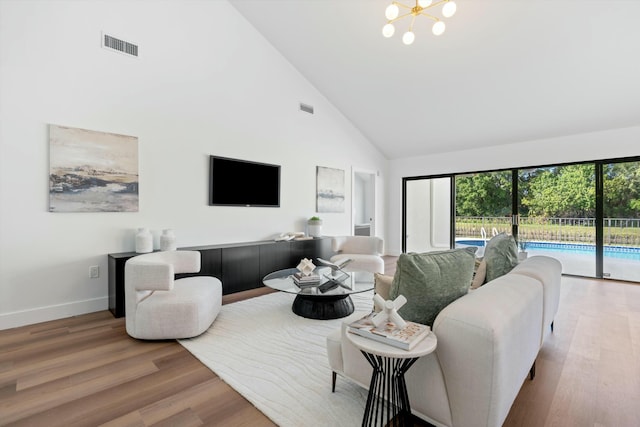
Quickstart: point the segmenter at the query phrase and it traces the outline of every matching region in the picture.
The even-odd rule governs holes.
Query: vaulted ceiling
[[[396,23],[396,34],[388,39],[382,36],[381,29],[386,22],[384,13],[388,0],[230,0],[232,5],[296,68],[374,144],[390,159],[518,142],[637,125],[640,121],[640,0],[457,0],[457,14],[445,20],[447,28],[442,36],[433,36],[429,19],[418,17],[414,29],[416,41],[408,47],[400,39],[410,22]],[[401,0],[407,5],[415,0]]]

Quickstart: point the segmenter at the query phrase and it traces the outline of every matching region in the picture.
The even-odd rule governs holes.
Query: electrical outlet
[[[90,269],[90,273],[89,275],[91,279],[99,278],[100,275],[99,266],[91,266]]]

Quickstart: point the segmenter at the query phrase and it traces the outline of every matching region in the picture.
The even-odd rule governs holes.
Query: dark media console
[[[262,278],[266,275],[277,270],[295,267],[303,257],[314,260],[318,257],[328,259],[333,255],[331,247],[331,237],[322,237],[309,240],[277,241],[265,241],[190,247],[179,248],[178,250],[198,250],[201,254],[201,272],[194,274],[179,274],[176,278],[199,275],[218,277],[222,281],[223,295],[263,287]],[[108,254],[109,309],[115,317],[123,317],[125,313],[124,280],[124,270],[126,261],[139,254],[131,252]]]

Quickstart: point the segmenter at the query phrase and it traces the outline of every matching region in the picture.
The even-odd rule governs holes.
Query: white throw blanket
[[[331,392],[331,375],[326,350],[326,336],[339,327],[342,320],[315,320],[299,317],[290,310],[295,295],[283,293],[275,293],[223,306],[220,313],[208,331],[198,337],[178,341],[190,352],[279,426],[355,426],[361,424],[367,395],[366,390],[346,380],[338,381],[335,394]],[[370,311],[372,306],[372,292],[351,295],[357,311]]]

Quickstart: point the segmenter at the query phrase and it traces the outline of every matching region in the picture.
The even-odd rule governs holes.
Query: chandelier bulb
[[[397,18],[399,14],[399,8],[394,2],[387,7],[385,11],[385,15],[388,20],[392,20]]]
[[[444,33],[446,27],[444,22],[443,21],[439,21],[435,23],[432,28],[432,31],[434,35],[438,36]]]
[[[395,31],[394,25],[389,23],[383,26],[382,32],[383,36],[387,38],[392,37]]]
[[[448,1],[443,7],[442,12],[444,17],[448,18],[452,17],[455,13],[457,9],[457,5],[452,1]]]
[[[415,34],[412,31],[408,31],[403,35],[402,40],[405,45],[410,45],[414,42],[415,38]]]
[[[411,11],[400,16],[400,7],[409,8],[409,7],[395,0],[391,0],[391,4],[389,4],[385,10],[385,15],[387,19],[387,23],[382,27],[382,33],[384,37],[389,38],[395,34],[395,28],[393,24],[400,19],[407,17],[411,17],[411,23],[408,31],[403,34],[402,40],[405,45],[411,45],[415,40],[415,35],[412,30],[417,16],[423,15],[435,21],[432,27],[432,33],[436,36],[442,35],[445,31],[446,27],[445,22],[432,15],[426,13],[422,10],[430,7],[443,5],[441,13],[444,18],[450,18],[457,12],[457,4],[452,0],[438,0],[435,2],[432,0],[415,0],[415,7],[411,8]]]

